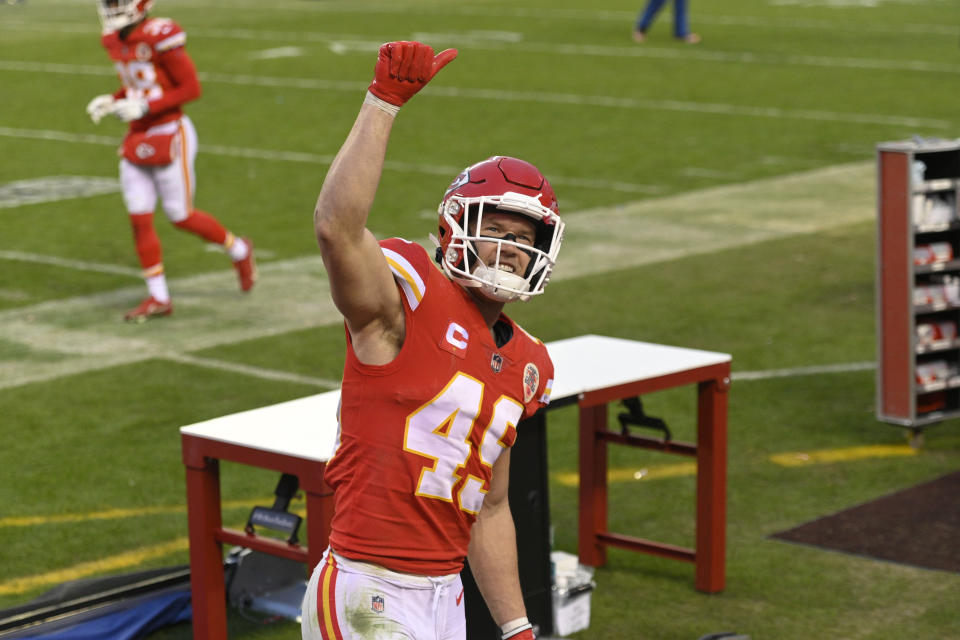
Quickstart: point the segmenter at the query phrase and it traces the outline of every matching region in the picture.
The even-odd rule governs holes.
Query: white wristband
[[[528,629],[533,629],[527,617],[521,617],[505,623],[500,626],[502,633],[502,640],[506,640]]]
[[[377,97],[368,90],[364,99],[364,104],[369,104],[387,113],[392,117],[396,116],[400,108],[399,106],[391,104]]]

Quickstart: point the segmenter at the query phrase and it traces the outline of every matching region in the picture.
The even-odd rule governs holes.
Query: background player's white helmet
[[[438,247],[436,258],[445,273],[455,281],[466,287],[479,287],[482,293],[492,299],[505,302],[541,294],[550,278],[562,240],[564,225],[558,214],[558,204],[553,190],[548,181],[534,165],[512,157],[495,156],[465,169],[448,188],[439,207],[439,239],[433,238]],[[511,234],[498,240],[479,236],[483,215],[494,211],[524,215],[535,223],[536,235],[533,246],[518,243]],[[524,274],[510,273],[499,268],[500,249],[508,243],[531,256],[528,268]],[[498,243],[493,264],[484,264],[478,257],[474,243],[480,241]]]
[[[151,8],[155,0],[97,0],[98,12],[104,33],[120,30],[143,19]]]

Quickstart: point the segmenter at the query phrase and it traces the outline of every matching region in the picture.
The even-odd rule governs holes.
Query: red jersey
[[[516,424],[548,403],[554,368],[544,345],[502,314],[500,320],[512,326],[512,337],[499,348],[469,293],[434,267],[426,251],[419,245],[395,238],[381,242],[381,248],[402,293],[406,326],[404,345],[392,363],[378,366],[361,364],[356,357],[348,334],[346,360],[341,394],[340,429],[337,448],[326,468],[325,479],[334,488],[335,506],[330,543],[333,550],[346,557],[375,563],[393,570],[429,575],[459,573],[466,557],[471,527],[489,490],[493,464],[516,440]]]
[[[113,95],[118,98],[145,98],[151,107],[149,113],[139,120],[130,123],[130,131],[144,131],[152,126],[179,119],[182,115],[181,104],[200,96],[200,87],[193,64],[185,51],[186,33],[172,20],[165,18],[147,18],[132,29],[126,38],[121,39],[119,32],[110,32],[103,35],[101,41],[113,62],[124,88]]]

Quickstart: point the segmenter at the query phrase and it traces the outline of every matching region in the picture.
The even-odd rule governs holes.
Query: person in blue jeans
[[[687,17],[687,0],[673,0],[674,4],[673,14],[674,18],[674,37],[686,43],[695,44],[701,41],[700,35],[690,32]],[[633,37],[636,42],[645,42],[647,33],[657,14],[665,4],[667,0],[648,0],[646,7],[638,16],[633,33]]]

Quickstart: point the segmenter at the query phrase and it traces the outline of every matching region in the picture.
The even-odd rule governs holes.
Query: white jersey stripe
[[[416,309],[425,292],[425,283],[410,263],[400,254],[389,249],[381,247],[383,253],[395,277],[400,284],[406,298],[412,310]]]
[[[546,383],[544,388],[544,392],[539,401],[543,404],[549,404],[552,391],[553,379],[548,379]]]
[[[155,45],[155,50],[159,52],[163,52],[180,46],[184,46],[186,42],[186,32],[180,32],[160,42]]]

